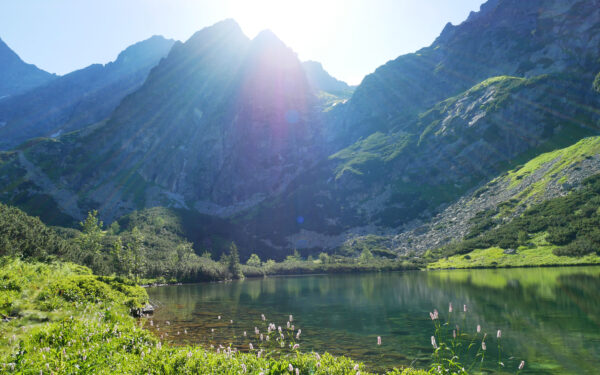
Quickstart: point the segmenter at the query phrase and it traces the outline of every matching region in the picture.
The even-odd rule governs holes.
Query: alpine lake
[[[382,371],[396,367],[411,366],[428,369],[432,361],[433,349],[431,339],[436,330],[430,313],[437,309],[445,336],[441,339],[450,344],[453,340],[453,330],[459,334],[454,344],[462,364],[473,373],[516,373],[521,361],[526,361],[521,374],[600,374],[600,267],[491,269],[320,275],[250,279],[225,283],[207,283],[147,288],[152,303],[158,306],[145,325],[166,341],[178,345],[190,344],[248,351],[252,342],[254,352],[269,346],[272,355],[277,352],[275,337],[281,336],[276,331],[269,342],[255,334],[255,327],[266,336],[268,324],[272,322],[286,334],[286,346],[297,342],[301,351],[344,355],[363,362],[373,371]],[[291,315],[292,319],[293,331],[286,327]],[[300,338],[296,340],[297,330],[301,329]],[[486,351],[482,350],[482,340],[486,343]]]

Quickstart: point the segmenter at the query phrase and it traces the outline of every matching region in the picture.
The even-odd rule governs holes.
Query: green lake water
[[[463,361],[477,372],[515,373],[521,360],[527,361],[523,374],[600,374],[600,267],[573,267],[482,270],[464,270],[303,276],[299,277],[275,277],[226,283],[210,283],[148,288],[151,301],[159,306],[147,326],[170,343],[233,346],[246,352],[251,342],[256,349],[261,343],[254,333],[254,326],[264,333],[269,322],[285,328],[288,317],[292,313],[295,329],[302,328],[299,344],[302,351],[328,352],[338,355],[346,355],[363,362],[373,370],[412,365],[423,369],[430,363],[432,351],[431,340],[435,328],[428,313],[438,308],[442,322],[451,321],[449,326],[469,335],[462,347],[475,343]],[[484,363],[476,355],[483,333],[487,333]],[[382,337],[382,346],[377,346],[377,335]],[[496,339],[498,329],[502,331],[501,340]],[[454,311],[449,313],[449,303],[453,303]],[[477,324],[481,326],[481,334],[476,334]],[[463,313],[463,305],[467,306],[467,313]],[[261,314],[266,315],[266,321],[262,321]]]

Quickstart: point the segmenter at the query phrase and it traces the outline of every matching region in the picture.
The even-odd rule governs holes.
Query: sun
[[[337,24],[343,17],[343,2],[338,0],[328,1],[307,0],[301,1],[279,0],[240,0],[230,2],[228,12],[240,25],[243,31],[251,38],[264,29],[269,29],[290,47],[295,50],[310,54],[310,50],[326,47],[327,40],[326,36],[336,32]]]

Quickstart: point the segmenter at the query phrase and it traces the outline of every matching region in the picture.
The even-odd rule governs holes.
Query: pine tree
[[[236,245],[232,242],[230,249],[229,257],[228,269],[233,278],[239,279],[243,279],[244,277],[241,267],[240,263],[238,250]]]

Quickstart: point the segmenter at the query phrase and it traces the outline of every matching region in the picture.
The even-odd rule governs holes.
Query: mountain
[[[374,132],[401,129],[419,114],[438,102],[458,94],[491,77],[507,75],[526,78],[556,72],[577,74],[582,81],[591,82],[593,75],[600,69],[597,50],[600,45],[599,23],[600,1],[533,0],[529,1],[509,0],[492,0],[482,4],[480,12],[472,13],[466,21],[456,26],[449,23],[432,45],[414,53],[401,56],[380,67],[372,74],[365,78],[343,111],[337,132],[345,144],[358,136],[367,136]]]
[[[492,0],[458,26],[447,25],[433,45],[385,64],[363,80],[348,100],[334,94],[323,95],[323,88],[342,87],[319,66],[301,63],[294,52],[268,30],[249,41],[234,21],[227,20],[197,32],[185,43],[176,42],[137,90],[123,98],[105,120],[57,138],[32,139],[14,150],[0,154],[0,200],[46,215],[45,220],[61,223],[81,219],[87,210],[96,209],[107,223],[133,211],[159,207],[175,209],[182,222],[203,216],[186,231],[197,247],[212,243],[210,232],[218,233],[219,241],[235,240],[244,255],[253,251],[281,259],[294,248],[310,254],[326,250],[354,253],[360,241],[378,241],[381,246],[402,254],[410,250],[410,238],[435,229],[437,215],[450,215],[455,204],[507,171],[542,154],[576,144],[581,139],[600,134],[600,95],[596,90],[600,68],[600,1],[517,0]],[[414,250],[419,252],[460,238],[466,228],[463,224],[455,234],[424,239]],[[566,179],[578,174],[573,168]]]
[[[353,90],[348,84],[333,77],[324,69],[321,63],[314,61],[304,61],[302,65],[306,73],[307,78],[311,86],[317,90],[342,96],[350,96]]]
[[[102,213],[114,217],[136,208],[157,205],[173,205],[218,215],[223,210],[238,210],[273,193],[320,155],[304,151],[316,143],[313,138],[318,130],[318,120],[313,118],[317,101],[295,54],[270,32],[263,32],[250,42],[235,22],[225,21],[195,33],[186,43],[177,43],[166,58],[152,71],[141,88],[124,99],[104,124],[58,140],[36,142],[34,155],[42,157],[42,164],[53,158],[54,169],[67,189],[102,204]]]
[[[26,63],[0,39],[0,101],[10,96],[15,95],[44,84],[56,78],[56,76],[42,70],[31,64]]]
[[[0,130],[0,149],[9,149],[28,139],[41,136],[54,137],[100,121],[108,116],[125,96],[133,92],[141,86],[151,69],[168,53],[174,42],[159,36],[155,36],[135,44],[122,51],[115,61],[104,65],[96,64],[55,79],[23,94],[0,101],[0,120],[4,125]]]

